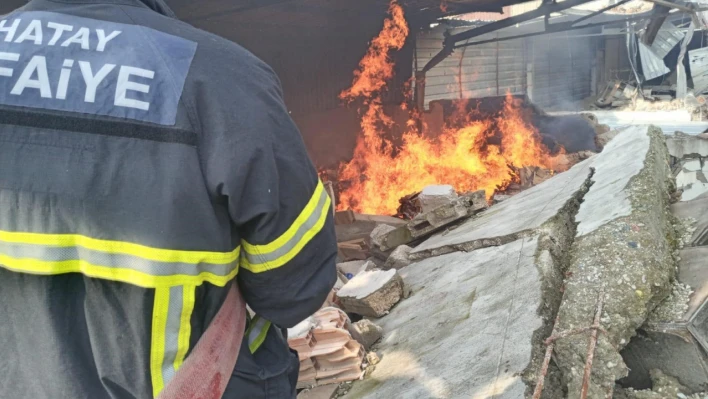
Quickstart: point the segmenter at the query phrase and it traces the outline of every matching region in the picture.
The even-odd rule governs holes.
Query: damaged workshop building
[[[181,20],[239,43],[272,66],[281,79],[285,101],[332,200],[338,245],[337,282],[320,310],[288,332],[289,345],[299,355],[298,399],[364,398],[607,399],[708,398],[708,0],[366,0],[167,0]],[[3,0],[0,13],[22,5],[22,0]]]

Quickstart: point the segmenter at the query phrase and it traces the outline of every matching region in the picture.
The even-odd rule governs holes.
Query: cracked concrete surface
[[[458,252],[427,259],[399,270],[405,282],[412,290],[412,295],[393,309],[389,315],[377,321],[384,329],[384,337],[377,352],[381,360],[372,374],[364,381],[353,385],[346,398],[523,398],[526,387],[521,375],[531,361],[533,332],[543,326],[543,320],[537,311],[541,300],[541,279],[535,256],[539,245],[537,237],[528,237],[501,246],[482,249],[470,253]]]
[[[596,172],[593,178],[594,183],[586,195],[578,213],[578,235],[571,249],[571,264],[565,284],[565,291],[559,314],[558,332],[590,326],[595,313],[599,292],[604,291],[605,304],[600,323],[609,333],[600,335],[594,361],[588,398],[605,398],[614,389],[615,381],[627,374],[627,369],[617,349],[626,345],[646,319],[649,312],[668,295],[675,272],[675,262],[672,256],[676,240],[669,210],[669,198],[674,186],[668,166],[668,153],[661,130],[653,127],[635,126],[626,130],[616,137],[594,161]],[[555,359],[563,375],[570,399],[579,397],[590,334],[579,334],[557,341],[555,351]]]

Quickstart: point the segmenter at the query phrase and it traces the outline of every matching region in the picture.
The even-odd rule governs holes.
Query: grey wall
[[[571,102],[578,101],[590,95],[592,91],[592,70],[597,52],[598,38],[593,36],[573,37],[584,34],[583,30],[564,33],[490,43],[458,49],[449,57],[428,72],[426,78],[426,108],[430,101],[442,99],[477,98],[504,95],[508,93],[529,95],[537,105],[548,107],[561,107]],[[421,69],[442,48],[443,34],[447,28],[453,34],[470,29],[470,27],[454,28],[438,25],[429,31],[420,33],[417,37],[414,68]],[[516,28],[511,28],[492,34],[484,35],[471,40],[476,41],[524,33]]]

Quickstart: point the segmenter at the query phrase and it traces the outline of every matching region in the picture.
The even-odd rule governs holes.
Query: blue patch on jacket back
[[[164,125],[174,125],[182,92],[197,46],[194,42],[145,27],[84,18],[49,12],[17,12],[0,19],[0,104],[125,118]]]

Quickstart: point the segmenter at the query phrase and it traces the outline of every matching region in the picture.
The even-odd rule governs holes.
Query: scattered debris
[[[375,266],[372,261],[366,260],[356,260],[337,264],[338,271],[342,273],[348,280],[350,280],[357,275],[367,270],[375,269]]]
[[[380,359],[376,352],[369,352],[366,356],[366,361],[371,365],[377,365],[380,361]]]
[[[488,207],[484,190],[480,190],[470,193],[464,194],[447,204],[440,206],[432,211],[419,214],[405,226],[400,227],[387,233],[381,240],[381,250],[385,251],[393,249],[401,245],[408,244],[427,237],[431,235],[442,228],[480,212]]]
[[[412,219],[422,211],[422,207],[418,198],[420,192],[408,195],[404,197],[399,200],[400,205],[397,211],[397,216],[403,219],[408,220]]]
[[[344,309],[348,312],[371,317],[380,317],[384,315],[397,303],[403,298],[403,290],[404,286],[403,281],[398,273],[394,270],[383,271],[379,270],[374,270],[362,273],[356,276],[347,283],[337,294],[338,297]]]
[[[394,250],[388,258],[385,263],[383,269],[387,270],[390,269],[400,269],[407,266],[411,264],[410,254],[413,249],[406,245],[401,245]]]
[[[628,104],[637,92],[637,88],[625,82],[619,81],[613,81],[608,83],[602,94],[595,100],[595,105],[601,108],[616,107]]]
[[[368,257],[368,246],[365,239],[359,239],[355,240],[342,242],[337,243],[339,256],[343,261],[360,260],[366,260]]]

